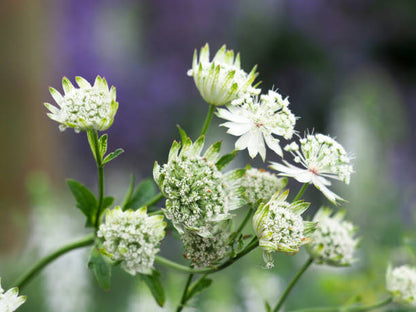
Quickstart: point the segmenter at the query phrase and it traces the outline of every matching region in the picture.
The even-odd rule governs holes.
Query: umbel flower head
[[[21,305],[26,301],[27,297],[25,296],[18,296],[18,288],[16,287],[10,289],[6,292],[4,294],[4,291],[1,286],[1,277],[0,280],[0,312],[12,312],[14,311]]]
[[[209,57],[209,47],[207,43],[201,50],[198,58],[196,49],[193,57],[192,68],[187,72],[188,76],[192,76],[197,87],[203,99],[209,104],[218,106],[227,104],[243,94],[249,93],[258,94],[260,90],[252,86],[252,84],[257,76],[256,69],[256,65],[248,75],[241,67],[239,53],[235,58],[233,50],[227,50],[224,44],[210,62]]]
[[[223,174],[217,169],[216,162],[220,159],[219,155],[221,142],[216,143],[209,147],[203,156],[200,155],[204,142],[204,137],[202,136],[193,143],[189,138],[185,139],[180,152],[180,143],[174,141],[170,151],[167,164],[160,166],[156,161],[153,172],[154,178],[166,200],[165,216],[172,221],[177,230],[182,234],[184,230],[195,231],[201,236],[207,237],[212,235],[211,231],[213,223],[230,218],[229,211],[239,208],[245,203],[243,196],[244,189],[238,183],[246,170],[240,169]]]
[[[281,176],[292,177],[302,183],[312,183],[316,187],[334,204],[339,200],[344,200],[327,188],[332,184],[327,178],[330,178],[342,181],[348,185],[350,181],[350,176],[353,171],[351,163],[351,158],[340,144],[330,137],[322,134],[309,134],[300,140],[300,145],[294,142],[286,146],[285,150],[291,152],[294,156],[294,161],[305,168],[297,167],[283,160],[284,165],[272,161],[270,168],[279,171]]]
[[[79,88],[74,87],[70,81],[65,76],[62,80],[64,94],[63,96],[55,89],[51,87],[50,92],[59,107],[57,107],[45,102],[45,106],[51,111],[47,114],[51,119],[60,123],[59,130],[64,131],[67,127],[74,128],[75,132],[91,130],[95,130],[102,131],[108,129],[112,124],[118,108],[118,102],[116,102],[116,90],[114,86],[109,89],[106,79],[97,76],[93,87],[89,82],[83,78],[79,76],[75,78]]]
[[[387,270],[386,277],[386,287],[393,297],[394,301],[401,304],[408,305],[416,307],[416,268],[405,265],[399,267],[393,268],[389,265]]]
[[[213,226],[209,231],[212,235],[208,237],[199,236],[196,231],[185,231],[181,236],[186,252],[185,257],[191,261],[195,267],[206,267],[215,264],[226,256],[228,252],[229,230],[228,232],[227,220]]]
[[[106,253],[112,256],[112,260],[120,261],[123,269],[134,276],[136,273],[151,274],[152,269],[155,257],[159,250],[158,245],[165,235],[165,230],[166,224],[163,220],[163,216],[148,216],[145,207],[139,209],[135,211],[131,210],[122,211],[118,206],[111,210],[107,210],[105,223],[101,224],[97,236],[104,239],[103,246]]]
[[[259,245],[264,251],[263,255],[266,262],[266,267],[270,268],[273,267],[273,260],[271,256],[271,252],[280,252],[288,254],[295,254],[299,251],[299,247],[311,241],[310,237],[315,229],[315,222],[303,221],[301,214],[311,205],[302,201],[298,201],[291,203],[287,202],[288,191],[284,192],[273,195],[269,202],[264,205],[260,205],[253,217],[253,226],[259,241]]]
[[[287,178],[279,178],[274,174],[270,173],[263,169],[252,168],[248,165],[245,173],[241,180],[241,184],[245,189],[245,196],[247,203],[253,205],[260,201],[265,202],[269,201],[273,194],[285,188],[287,184]]]
[[[356,230],[352,223],[344,220],[344,212],[340,212],[332,216],[332,211],[328,208],[321,208],[314,217],[314,221],[318,222],[318,226],[316,230],[312,235],[312,242],[306,246],[307,250],[316,263],[321,264],[326,264],[334,266],[349,266],[355,261],[354,257],[354,253],[357,247],[359,240],[354,237]]]
[[[289,103],[288,98],[283,99],[281,95],[275,91],[269,90],[268,95],[254,96],[247,96],[241,99],[241,101],[237,100],[233,102],[234,105],[229,105],[223,109],[218,109],[217,116],[228,121],[220,125],[228,128],[227,133],[240,137],[235,144],[235,148],[239,150],[248,149],[249,155],[253,158],[259,153],[264,162],[266,155],[266,145],[280,156],[284,156],[280,144],[280,140],[274,136],[280,136],[290,140],[295,132],[294,128],[297,118],[293,115],[288,107]]]

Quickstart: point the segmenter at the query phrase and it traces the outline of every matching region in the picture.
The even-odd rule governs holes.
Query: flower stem
[[[95,235],[89,235],[89,236],[68,244],[60,248],[38,261],[29,271],[24,274],[19,278],[17,280],[13,285],[14,285],[21,289],[33,278],[45,267],[50,263],[62,255],[72,250],[79,248],[85,247],[93,244],[95,239]]]
[[[193,275],[191,272],[188,276],[182,296],[181,300],[176,310],[176,312],[181,312],[188,299],[190,299],[187,295],[188,293],[188,289],[191,283],[193,276]]]
[[[296,196],[293,200],[293,202],[298,200],[300,199],[307,188],[309,184],[310,183],[307,183],[303,184],[303,185]]]
[[[254,209],[251,205],[244,219],[236,231],[237,232],[234,232],[233,236],[232,236],[230,241],[233,243],[238,236],[242,231],[244,228],[246,224],[250,218]]]
[[[279,310],[282,306],[285,300],[289,294],[293,287],[294,287],[298,280],[307,269],[313,262],[313,258],[309,258],[296,275],[291,281],[281,296],[276,306],[272,311],[274,312],[278,312]]]
[[[214,111],[215,111],[216,106],[214,105],[210,105],[209,108],[204,124],[202,129],[201,132],[200,136],[205,135],[205,134],[207,131],[213,116]]]

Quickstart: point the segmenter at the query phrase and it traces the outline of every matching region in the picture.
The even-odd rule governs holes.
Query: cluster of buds
[[[393,268],[389,265],[387,270],[386,277],[386,287],[393,297],[393,300],[398,303],[411,306],[416,307],[416,268],[405,265],[399,267]]]

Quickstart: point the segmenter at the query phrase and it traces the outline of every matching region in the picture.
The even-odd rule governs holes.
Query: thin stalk
[[[232,241],[234,241],[242,231],[244,228],[246,224],[250,218],[252,213],[254,209],[251,205],[243,221],[240,225],[235,233],[232,238],[233,238]]]
[[[187,293],[188,295],[188,289],[191,283],[193,276],[193,275],[191,272],[188,276],[183,292],[180,303],[179,304],[176,310],[176,312],[178,312],[182,311],[183,308],[186,303],[188,298]]]
[[[279,310],[282,306],[285,300],[289,294],[293,287],[294,287],[298,280],[307,269],[313,262],[313,258],[309,258],[296,275],[291,281],[281,296],[275,307],[272,311],[274,312],[278,312]]]
[[[21,289],[33,278],[45,267],[50,263],[62,255],[72,250],[79,248],[85,247],[93,244],[95,239],[95,235],[89,235],[89,236],[68,244],[60,248],[38,261],[36,264],[20,277],[16,281],[13,285]]]
[[[307,183],[303,184],[303,185],[296,196],[293,200],[294,201],[296,201],[300,199],[307,188],[309,184],[310,183]]]
[[[201,136],[206,134],[204,133],[208,132],[207,131],[213,116],[213,114],[215,110],[216,106],[214,105],[209,105],[209,109],[205,120],[204,123],[203,127],[201,131]]]

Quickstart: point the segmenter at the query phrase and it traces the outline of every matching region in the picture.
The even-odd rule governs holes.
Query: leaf
[[[126,206],[130,200],[134,189],[135,181],[134,176],[132,173],[130,176],[130,180],[129,187],[125,196],[122,204],[121,205],[122,210],[124,211],[126,208]]]
[[[266,312],[272,312],[272,309],[270,305],[266,300],[265,303]]]
[[[198,294],[199,293],[200,293],[206,289],[211,285],[212,281],[213,280],[204,277],[191,286],[189,290],[187,295],[186,300],[187,301]]]
[[[176,125],[179,131],[182,143],[183,141],[184,143],[187,138],[188,137],[186,133],[183,128],[180,128],[182,127],[178,124]]]
[[[105,157],[103,161],[103,165],[104,165],[109,162],[116,158],[117,157],[124,152],[124,150],[120,148],[117,149],[113,152],[109,154]]]
[[[80,209],[87,218],[87,222],[86,226],[91,226],[94,224],[97,210],[98,208],[98,204],[97,200],[95,196],[87,187],[80,183],[71,179],[67,179],[67,183],[73,195],[77,202],[76,207]]]
[[[102,208],[103,210],[111,206],[114,202],[114,197],[110,196],[108,196],[103,198]]]
[[[91,130],[87,131],[87,136],[91,150],[93,154],[94,158],[98,164],[98,159],[100,159],[96,156],[100,156],[101,159],[101,155],[97,155],[96,150],[96,142],[98,141],[98,137],[97,133]]]
[[[220,170],[224,168],[227,165],[234,159],[237,154],[237,150],[235,150],[230,153],[223,156],[217,161],[215,165],[216,165],[217,169]]]
[[[111,266],[104,256],[99,252],[97,247],[95,245],[91,251],[90,256],[88,262],[88,268],[93,271],[97,281],[101,288],[107,291],[110,289],[111,277]]]
[[[151,292],[158,305],[163,308],[165,301],[165,293],[160,278],[161,274],[157,270],[153,270],[151,275],[142,274],[140,275],[143,280]]]
[[[106,134],[102,135],[99,139],[99,146],[101,155],[105,155],[107,151],[107,146],[108,136],[109,135]]]
[[[139,184],[130,199],[123,208],[124,210],[130,208],[134,210],[136,210],[141,207],[157,193],[156,187],[152,179],[146,179]]]

